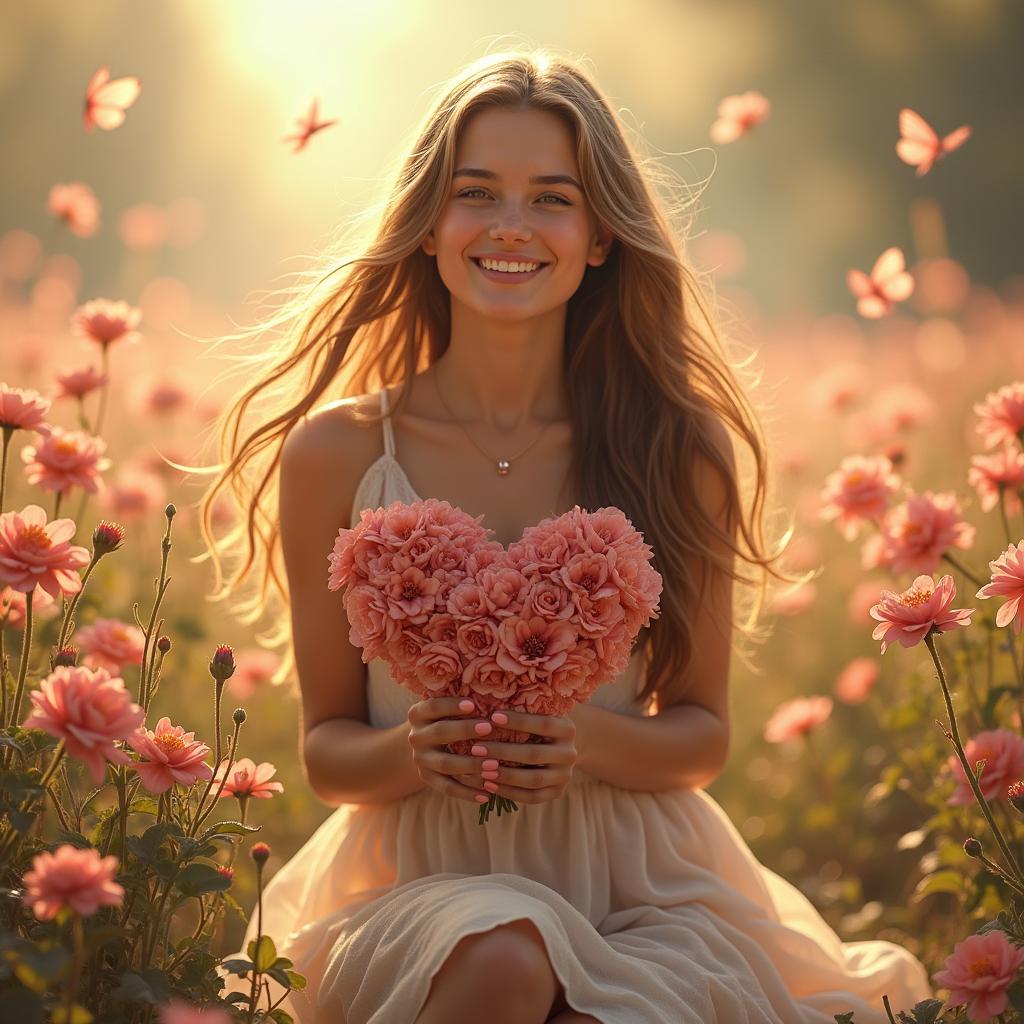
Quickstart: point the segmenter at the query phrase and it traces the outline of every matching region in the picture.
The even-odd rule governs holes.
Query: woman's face
[[[485,316],[503,319],[520,319],[541,314],[567,302],[577,289],[588,265],[600,265],[607,258],[610,236],[600,230],[582,191],[571,131],[557,115],[538,109],[486,108],[475,113],[465,122],[457,149],[455,170],[443,211],[423,243],[424,252],[436,256],[439,274],[455,300]],[[540,269],[529,273],[487,272],[476,260],[489,255],[522,262],[541,263]],[[572,180],[530,181],[537,176],[557,176]]]

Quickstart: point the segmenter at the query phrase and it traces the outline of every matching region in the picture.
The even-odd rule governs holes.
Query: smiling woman
[[[738,560],[789,583],[764,541],[765,455],[761,430],[651,182],[606,97],[577,64],[542,52],[491,55],[457,75],[429,113],[401,171],[377,238],[315,281],[322,290],[296,297],[300,328],[223,417],[226,466],[204,500],[204,533],[216,555],[208,518],[220,487],[244,496],[252,460],[266,471],[240,509],[251,549],[266,555],[265,586],[281,585],[278,546],[287,576],[281,605],[290,615],[305,727],[303,753],[312,787],[337,810],[266,886],[260,921],[309,984],[280,1004],[302,1024],[416,1022],[683,1024],[833,1024],[835,1014],[855,1012],[858,1024],[885,1024],[880,995],[905,1008],[932,993],[922,964],[905,949],[885,940],[843,943],[798,889],[759,863],[705,787],[720,771],[728,751],[733,592]],[[502,544],[573,506],[622,509],[650,547],[664,583],[657,620],[641,631],[625,669],[572,716],[507,715],[511,724],[541,741],[516,751],[488,740],[493,726],[446,697],[418,700],[394,682],[381,658],[360,658],[344,608],[326,588],[324,562],[336,536],[371,510],[417,500],[407,468],[420,490],[500,528]],[[476,789],[528,799],[529,809],[480,828]],[[244,411],[266,391],[284,395],[277,415],[244,439],[237,428]],[[733,434],[745,441],[757,470],[746,509]],[[613,613],[590,571],[578,614]],[[352,390],[345,401],[318,405],[340,376]],[[493,621],[502,617],[504,578],[495,582]],[[457,609],[446,602],[444,630],[457,632]],[[444,749],[455,740],[473,740],[471,756]],[[594,530],[587,543],[613,546],[607,531]],[[280,467],[277,507],[265,507]],[[253,915],[242,949],[261,925]],[[525,699],[510,679],[494,682]]]

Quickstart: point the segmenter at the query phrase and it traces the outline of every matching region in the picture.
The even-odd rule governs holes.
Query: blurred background
[[[212,692],[206,666],[215,642],[250,651],[251,668],[230,685],[227,709],[240,702],[249,710],[241,753],[275,765],[285,793],[250,811],[281,864],[330,812],[306,788],[298,755],[299,716],[293,688],[267,684],[271,661],[259,661],[254,633],[203,599],[213,585],[205,567],[188,561],[203,550],[191,506],[203,484],[163,465],[158,455],[192,462],[212,417],[237,384],[217,379],[227,366],[196,343],[252,321],[258,301],[374,201],[442,81],[486,51],[535,42],[584,59],[642,146],[694,190],[690,255],[737,317],[729,329],[755,350],[778,509],[797,523],[787,568],[823,570],[816,581],[772,599],[776,634],[756,653],[757,671],[734,666],[734,744],[729,769],[711,788],[761,860],[801,886],[845,938],[887,936],[914,946],[927,931],[943,949],[943,896],[914,893],[938,856],[914,830],[929,812],[915,791],[899,732],[940,712],[921,654],[879,656],[866,609],[893,578],[863,573],[858,549],[818,518],[821,483],[848,453],[893,452],[914,488],[956,489],[979,532],[972,563],[979,569],[1000,550],[999,524],[967,486],[967,460],[980,448],[970,411],[990,391],[1024,375],[1021,136],[1024,18],[1020,6],[991,0],[861,0],[853,4],[577,0],[557,5],[526,0],[502,11],[468,3],[179,1],[173,4],[7,4],[0,13],[0,114],[8,140],[0,202],[0,380],[54,394],[54,373],[89,364],[93,351],[68,330],[74,309],[96,297],[125,301],[141,310],[141,343],[115,351],[105,434],[112,465],[83,522],[105,515],[130,524],[125,558],[109,558],[80,618],[130,617],[133,600],[149,609],[166,501],[179,505],[164,629],[176,642],[155,704],[198,736],[213,730],[198,709]],[[817,731],[781,744],[763,739],[764,722],[781,700],[831,692],[856,658],[879,678],[863,700],[841,701]],[[890,245],[903,249],[915,292],[878,321],[861,318],[845,278],[850,267],[866,271]],[[969,123],[971,138],[921,178],[895,154],[898,110],[915,108],[942,135]],[[114,132],[82,130],[85,84],[103,66],[142,79],[142,93]],[[715,145],[708,134],[721,99],[748,90],[758,90],[771,102],[771,116],[735,142]],[[51,188],[77,181],[94,192],[99,217],[78,234],[47,208]],[[284,141],[316,97],[323,119],[338,119],[298,152]],[[40,501],[14,454],[7,508]],[[76,406],[65,399],[49,419],[75,427]],[[249,910],[253,882],[239,871],[236,897]],[[77,495],[60,514],[79,512]]]

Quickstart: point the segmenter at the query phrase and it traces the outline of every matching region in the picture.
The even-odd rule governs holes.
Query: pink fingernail
[[[475,800],[479,803],[485,803],[489,801],[489,797],[484,794],[475,794]]]
[[[498,788],[497,782],[489,781],[484,781],[483,786],[488,792],[493,793],[497,792]]]
[[[491,780],[493,781],[498,779],[499,775],[498,770],[485,770],[481,772],[482,778]]]
[[[508,722],[508,716],[501,712],[494,712],[491,717],[494,722],[499,725],[506,725]]]
[[[475,726],[476,733],[481,736],[485,736],[492,732],[493,726],[488,722],[478,722]]]
[[[485,770],[494,770],[498,769],[499,765],[499,761],[496,759],[488,759],[483,762],[481,767]]]
[[[472,755],[477,756],[486,756],[488,752],[487,748],[483,745],[477,744],[473,744],[471,751]]]
[[[466,699],[459,702],[459,709],[464,712],[471,712],[475,710],[475,704],[470,700]]]

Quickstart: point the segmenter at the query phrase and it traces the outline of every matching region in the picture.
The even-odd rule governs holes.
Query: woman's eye
[[[478,188],[474,188],[461,191],[457,197],[476,198],[471,193],[478,193],[483,195],[487,194],[485,190]],[[567,205],[572,205],[562,197],[555,194],[546,194],[540,197],[541,199],[548,198],[555,199],[560,203]]]

